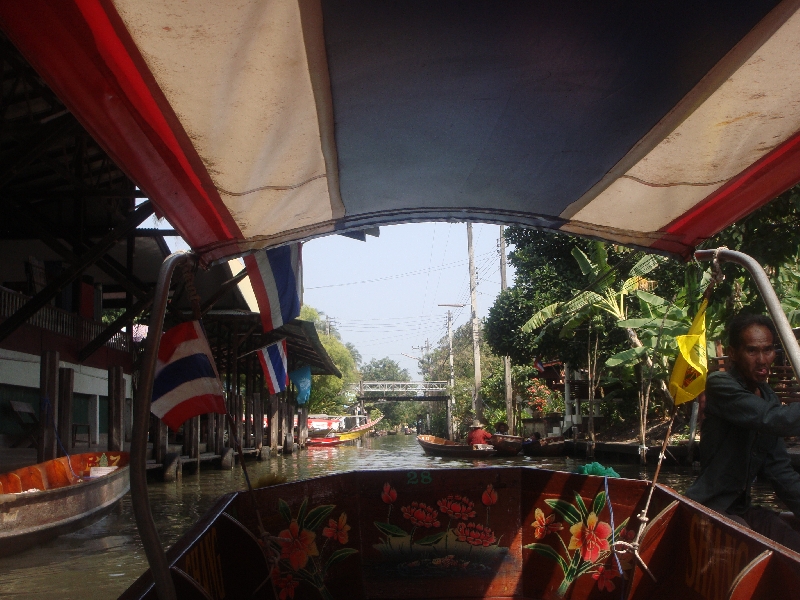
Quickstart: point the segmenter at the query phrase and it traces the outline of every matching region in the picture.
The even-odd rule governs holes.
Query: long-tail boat
[[[367,434],[376,424],[382,420],[383,416],[382,415],[377,418],[361,425],[354,427],[347,431],[337,434],[337,436],[342,442],[355,440]]]
[[[648,522],[638,553],[652,575],[641,568],[624,544],[632,539],[648,500],[648,482],[588,476],[524,467],[415,470],[346,473],[265,488],[225,495],[167,552],[171,575],[181,599],[234,598],[286,598],[397,599],[402,598],[629,599],[687,598],[772,600],[792,596],[800,587],[800,556],[675,493],[668,487],[657,485],[647,510]],[[146,572],[120,597],[125,600],[156,599],[151,576]],[[267,534],[259,533],[259,517]]]
[[[523,446],[524,438],[520,436],[516,436],[494,433],[489,441],[489,442],[501,456],[514,456],[520,453]]]
[[[0,474],[0,556],[16,553],[60,535],[82,528],[107,514],[129,490],[129,456],[127,452],[91,452],[62,457]]]
[[[461,597],[572,598],[776,598],[798,589],[799,556],[657,485],[648,511],[644,483],[515,468],[348,474],[256,491],[254,505],[242,492],[225,496],[165,557],[146,500],[146,446],[152,378],[172,273],[327,234],[344,233],[361,238],[378,225],[426,221],[484,221],[552,229],[690,259],[697,245],[800,182],[800,63],[797,46],[800,6],[796,0],[723,0],[665,3],[460,1],[391,3],[366,0],[279,2],[135,2],[128,0],[0,1],[0,27],[76,120],[149,198],[194,251],[166,258],[153,294],[151,318],[134,409],[131,461],[132,505],[160,598],[224,597],[423,598]],[[796,373],[800,368],[800,351],[774,294],[767,302]],[[609,549],[626,541],[634,519],[648,523],[639,561]],[[696,258],[746,261],[724,250],[696,252]],[[151,595],[143,578],[125,597]]]
[[[533,457],[548,456],[559,456],[564,454],[565,448],[565,441],[563,436],[554,436],[556,437],[544,438],[537,440],[527,440],[522,443],[522,451],[524,455]]]
[[[423,434],[417,436],[417,441],[425,453],[435,456],[451,457],[456,458],[485,458],[497,456],[498,453],[493,446],[487,445],[474,446],[469,444],[457,442],[436,436]]]

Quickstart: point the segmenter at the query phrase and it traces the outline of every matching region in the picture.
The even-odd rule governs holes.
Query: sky
[[[304,303],[324,313],[340,333],[343,342],[351,342],[361,354],[363,362],[388,357],[407,369],[414,380],[420,378],[416,357],[420,357],[427,342],[433,347],[446,335],[446,316],[448,308],[437,304],[465,304],[464,308],[452,308],[454,329],[469,321],[470,311],[467,228],[465,223],[421,223],[380,227],[380,237],[367,236],[366,243],[338,235],[309,240],[303,247]],[[485,318],[500,289],[499,225],[474,224],[473,239],[478,282],[477,304],[479,317]],[[188,248],[180,238],[166,238],[172,250]],[[508,285],[513,284],[513,269],[510,264],[507,271]],[[155,226],[170,227],[163,219]],[[153,227],[155,223],[149,221],[141,226]]]

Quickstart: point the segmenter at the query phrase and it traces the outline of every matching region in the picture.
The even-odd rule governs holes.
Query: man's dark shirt
[[[688,497],[720,513],[742,514],[750,505],[750,493],[751,485],[756,476],[771,482],[778,497],[800,518],[800,475],[793,469],[782,436],[800,435],[800,402],[782,406],[773,390],[765,383],[758,383],[761,397],[747,390],[744,380],[733,368],[728,371],[709,374],[706,387],[706,403],[700,446],[701,472],[697,480],[685,493]]]

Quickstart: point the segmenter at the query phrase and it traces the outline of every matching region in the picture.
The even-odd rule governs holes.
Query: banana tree
[[[523,326],[523,331],[529,332],[542,329],[533,344],[539,343],[549,327],[560,326],[560,337],[565,338],[573,335],[577,327],[598,314],[605,313],[611,316],[625,332],[631,347],[630,351],[647,369],[646,373],[651,373],[654,367],[651,356],[639,337],[634,327],[626,326],[627,316],[626,299],[641,288],[646,275],[659,266],[665,259],[654,255],[646,255],[633,266],[620,286],[616,288],[617,278],[616,270],[608,266],[605,245],[597,241],[593,246],[593,255],[591,259],[578,247],[573,248],[572,254],[584,275],[590,278],[590,286],[567,302],[551,304],[534,314]],[[640,402],[641,421],[645,424],[640,433],[642,447],[644,444],[644,434],[649,393],[649,387]],[[655,381],[665,404],[672,403],[668,388],[662,377],[658,377]],[[647,452],[643,450],[641,454],[643,461]]]

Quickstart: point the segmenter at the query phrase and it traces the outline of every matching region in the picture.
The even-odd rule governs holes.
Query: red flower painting
[[[437,503],[442,512],[448,514],[451,518],[467,520],[474,517],[476,513],[474,509],[474,503],[464,496],[458,495],[448,495],[445,499],[439,500]]]
[[[282,575],[278,569],[274,569],[272,573],[272,577],[276,587],[280,590],[278,596],[279,600],[294,599],[295,589],[300,584],[299,580],[294,580],[291,574]]]
[[[413,501],[410,506],[401,508],[404,518],[409,519],[414,526],[428,528],[435,527],[439,527],[440,523],[438,519],[438,512],[431,507],[421,502]]]
[[[610,546],[607,538],[611,535],[612,531],[611,527],[607,523],[600,521],[594,512],[590,512],[585,523],[582,521],[574,524],[570,529],[572,536],[568,549],[580,549],[581,555],[584,561],[594,562],[598,559],[600,552],[604,552],[609,550]]]
[[[388,482],[384,484],[383,489],[381,496],[383,502],[387,504],[392,504],[396,501],[397,497],[397,492]]]
[[[305,567],[310,556],[318,556],[319,554],[315,541],[316,533],[305,529],[301,530],[296,519],[292,519],[288,529],[281,531],[278,536],[281,540],[281,559],[288,559],[291,566],[295,571]]]
[[[476,546],[482,546],[486,547],[492,544],[496,541],[493,531],[491,529],[480,524],[472,523],[467,523],[459,522],[455,530],[455,533],[459,541],[466,542],[471,545]]]
[[[536,508],[535,513],[535,521],[531,524],[534,528],[534,535],[535,539],[542,539],[549,533],[562,530],[563,524],[554,522],[556,515],[553,513],[546,517],[541,509]]]
[[[612,580],[620,574],[614,569],[607,569],[603,566],[599,566],[597,571],[592,576],[597,582],[598,588],[602,591],[612,592],[616,587]]]
[[[489,484],[486,489],[483,493],[481,498],[482,502],[485,506],[491,506],[495,504],[498,500],[498,495],[492,484]]]
[[[351,528],[351,526],[346,524],[347,518],[346,513],[342,512],[338,520],[330,519],[329,522],[329,526],[323,529],[322,535],[328,538],[337,540],[341,544],[348,544],[348,532]]]

